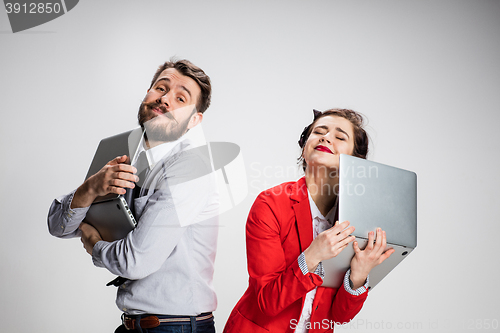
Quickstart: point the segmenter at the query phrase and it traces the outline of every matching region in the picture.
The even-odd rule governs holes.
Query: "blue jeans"
[[[161,323],[158,327],[147,329],[143,328],[132,330],[128,330],[122,325],[118,327],[115,331],[115,333],[141,333],[141,329],[143,333],[216,333],[215,328],[214,321],[213,317],[207,320],[197,321],[194,319],[197,317],[192,317],[191,322],[173,323]]]

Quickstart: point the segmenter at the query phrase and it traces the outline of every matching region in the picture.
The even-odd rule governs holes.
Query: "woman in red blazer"
[[[374,233],[370,231],[368,245],[364,250],[360,250],[357,243],[353,243],[355,255],[351,262],[351,268],[346,274],[343,285],[337,289],[322,287],[322,261],[336,256],[355,239],[349,235],[355,230],[352,226],[348,228],[349,222],[336,223],[331,229],[327,219],[335,221],[338,180],[339,154],[346,154],[366,158],[368,150],[368,138],[362,126],[363,118],[353,110],[333,109],[324,112],[314,111],[314,122],[303,130],[299,144],[302,149],[302,160],[305,176],[296,182],[288,182],[262,192],[255,201],[249,214],[246,227],[246,237],[249,286],[233,310],[224,329],[225,333],[295,332],[300,333],[332,332],[334,323],[347,323],[359,312],[367,296],[367,281],[370,270],[390,256],[393,251],[383,252],[386,246],[385,233],[379,229],[374,243]],[[324,232],[317,228],[323,223]]]

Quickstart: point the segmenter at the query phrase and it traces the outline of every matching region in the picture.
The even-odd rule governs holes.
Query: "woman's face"
[[[303,157],[307,164],[307,168],[315,167],[324,167],[328,169],[338,169],[339,165],[339,155],[342,154],[352,155],[354,150],[354,132],[353,127],[350,121],[342,117],[334,116],[326,116],[319,119],[314,123],[313,128],[304,148]]]

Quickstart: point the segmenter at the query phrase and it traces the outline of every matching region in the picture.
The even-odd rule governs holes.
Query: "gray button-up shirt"
[[[141,189],[141,196],[134,203],[138,225],[126,238],[113,242],[100,241],[94,246],[92,257],[95,266],[107,268],[112,273],[130,279],[118,288],[116,304],[120,309],[128,314],[138,314],[197,315],[201,313],[215,311],[217,303],[216,296],[213,286],[213,277],[218,229],[219,198],[215,173],[206,171],[212,167],[207,154],[201,152],[186,134],[176,145],[171,145],[169,150],[161,161],[156,161],[153,169],[149,174],[146,181],[149,187]],[[69,209],[74,192],[54,199],[48,215],[48,224],[50,233],[61,238],[81,236],[78,227],[85,217],[88,208]]]

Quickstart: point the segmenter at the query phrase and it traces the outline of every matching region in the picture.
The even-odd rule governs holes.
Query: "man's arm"
[[[110,193],[123,194],[126,192],[125,188],[132,188],[136,185],[132,183],[138,179],[134,174],[137,169],[127,164],[128,156],[124,155],[114,159],[106,164],[101,170],[94,175],[90,177],[76,190],[67,195],[56,198],[53,202],[49,210],[48,219],[48,225],[49,231],[53,236],[64,238],[77,237],[81,234],[78,228],[85,217],[88,210],[93,201],[99,196],[103,196]]]
[[[102,241],[102,239],[98,231],[91,225],[87,223],[81,223],[79,227],[79,229],[81,232],[81,240],[86,251],[92,256],[92,252],[93,248],[97,242]]]
[[[189,225],[209,220],[218,214],[218,203],[213,210],[209,208],[218,200],[214,195],[216,187],[216,181],[213,173],[192,180],[193,170],[203,161],[195,156],[188,156],[181,159],[164,171],[168,177],[164,177],[156,186],[153,194],[135,199],[136,210],[141,212],[137,227],[123,239],[112,242],[99,241],[92,247],[91,251],[94,264],[99,267],[104,267],[114,274],[130,279],[141,279],[155,272],[159,269],[174,250],[188,228]],[[91,232],[86,234],[90,246],[93,241]],[[85,245],[86,239],[81,238]]]
[[[70,207],[75,191],[59,197],[52,202],[47,218],[48,228],[51,235],[61,238],[66,238],[79,237],[80,235],[78,228],[85,217],[89,207],[71,209]]]

